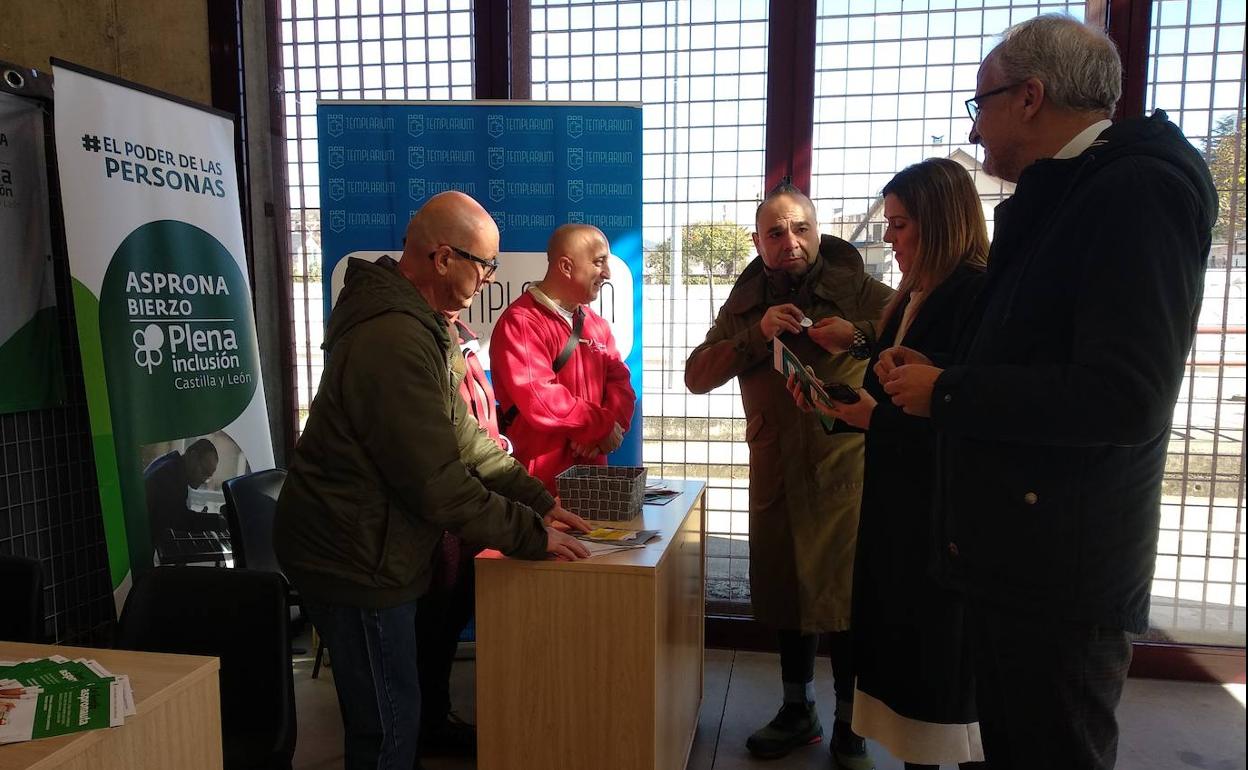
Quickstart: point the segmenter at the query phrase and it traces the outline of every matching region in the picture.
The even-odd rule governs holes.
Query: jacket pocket
[[[387,503],[385,532],[373,570],[373,582],[380,588],[396,588],[406,586],[412,583],[416,576],[417,556],[417,539],[415,530],[402,511]]]
[[[964,473],[958,482],[965,492],[957,495],[953,515],[958,522],[950,551],[969,561],[969,567],[994,591],[1039,603],[1065,601],[1062,587],[1069,583],[1075,571],[1082,546],[1076,525],[1079,514],[1077,487],[1078,467],[1056,450],[1018,447],[999,447],[980,453],[976,477]]]
[[[763,511],[775,505],[783,498],[784,486],[783,473],[784,467],[780,455],[779,433],[761,412],[748,418],[745,435],[749,449],[749,494],[750,508],[752,512]]]

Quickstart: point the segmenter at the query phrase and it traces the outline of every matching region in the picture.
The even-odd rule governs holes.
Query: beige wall
[[[206,104],[211,102],[206,0],[3,0],[0,22],[0,59],[49,72],[49,57],[54,56]]]

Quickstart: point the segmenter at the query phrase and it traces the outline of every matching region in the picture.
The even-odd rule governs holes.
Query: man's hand
[[[596,457],[601,453],[598,446],[581,444],[570,440],[569,444],[574,456],[581,459],[591,459]]]
[[[932,366],[933,362],[925,355],[913,349],[902,346],[895,346],[882,351],[874,368],[877,379],[882,383],[886,382],[895,368],[906,365],[917,364]]]
[[[788,303],[769,307],[760,321],[760,330],[765,339],[770,340],[782,332],[801,333],[802,329],[800,322],[804,315],[801,310],[792,304]]]
[[[554,507],[544,515],[544,522],[549,526],[556,522],[560,522],[569,528],[585,532],[589,532],[592,528],[582,517],[563,508],[561,504],[557,503]]]
[[[944,370],[927,364],[906,364],[893,369],[888,380],[883,383],[884,390],[889,394],[893,402],[907,414],[923,417],[931,417],[931,401],[935,382]]]
[[[590,554],[585,545],[573,537],[557,529],[547,527],[547,539],[546,552],[556,558],[571,561],[587,558]]]
[[[604,454],[613,452],[621,446],[625,430],[619,423],[614,423],[610,433],[600,441],[597,448]]]
[[[840,353],[849,349],[853,344],[853,336],[855,329],[852,323],[841,317],[827,317],[815,323],[813,327],[809,329],[808,334],[811,339],[830,353]]]

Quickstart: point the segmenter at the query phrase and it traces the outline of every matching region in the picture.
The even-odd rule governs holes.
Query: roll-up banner
[[[487,285],[461,317],[482,339],[482,363],[488,368],[489,336],[501,312],[546,272],[545,244],[556,227],[571,222],[592,224],[602,230],[611,245],[611,277],[592,307],[610,322],[620,354],[628,366],[639,404],[622,446],[609,459],[614,464],[641,465],[642,375],[642,110],[640,105],[619,103],[451,102],[375,102],[325,101],[317,105],[323,290],[325,319],[343,282],[348,257],[375,259],[385,253],[398,258],[408,220],[431,195],[454,189],[472,196],[491,213],[501,233],[500,264],[493,283]]]
[[[58,60],[53,60],[56,144],[75,309],[114,593],[120,607],[132,575],[158,564],[212,560],[212,541],[225,539],[220,481],[251,471],[274,467],[244,248],[231,116]]]
[[[61,364],[52,257],[46,159],[44,111],[41,103],[0,92],[0,272],[5,277],[0,282],[0,402],[0,413],[24,411],[54,406],[64,401],[64,382]]]

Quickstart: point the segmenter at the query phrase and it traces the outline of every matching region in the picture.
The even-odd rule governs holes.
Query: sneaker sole
[[[747,745],[747,749],[752,756],[761,759],[777,759],[785,757],[794,750],[802,747],[821,743],[823,739],[822,735],[815,735],[805,742],[773,752],[764,752],[753,749]]]

